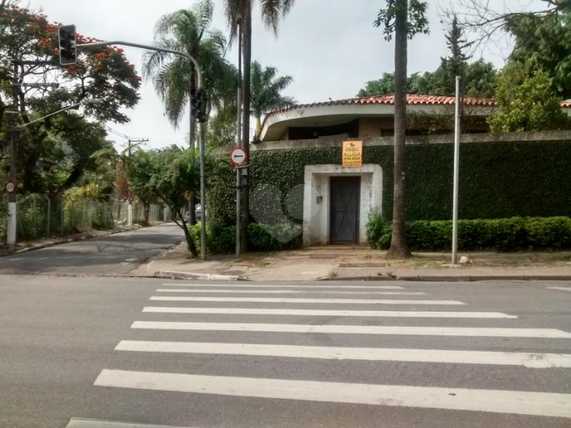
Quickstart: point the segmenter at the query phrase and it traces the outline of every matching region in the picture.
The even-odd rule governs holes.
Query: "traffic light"
[[[68,65],[75,64],[77,60],[76,33],[76,29],[75,25],[69,25],[65,26],[59,26],[59,46],[60,64],[63,66]]]

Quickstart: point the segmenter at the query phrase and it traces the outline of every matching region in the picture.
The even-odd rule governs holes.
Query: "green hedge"
[[[468,220],[460,220],[458,230],[459,248],[466,251],[477,250],[492,250],[505,251],[545,249],[554,250],[571,249],[571,218],[566,217],[533,218],[529,217],[515,217],[503,219]],[[422,220],[409,223],[406,229],[407,241],[411,249],[428,251],[449,250],[451,246],[452,225],[450,221],[430,221]],[[370,220],[368,226],[368,235],[369,243],[373,248],[386,249],[390,246],[391,227],[378,216],[373,216]]]
[[[554,216],[571,216],[571,142],[470,143],[461,145],[460,218],[466,219],[489,218],[508,218],[514,216],[547,217]],[[453,144],[415,144],[406,147],[408,197],[407,218],[411,220],[438,220],[450,218],[451,212]],[[308,149],[253,152],[250,182],[252,192],[261,185],[270,185],[277,189],[283,211],[290,221],[300,222],[302,217],[302,203],[292,203],[290,199],[301,201],[303,192],[294,189],[300,189],[304,181],[304,169],[305,165],[340,164],[341,157],[340,148],[312,148]],[[235,220],[235,174],[225,162],[220,162],[209,182],[209,206],[212,221],[221,224],[233,224]],[[393,161],[393,146],[364,147],[364,163],[379,164],[383,169],[383,212],[388,222],[392,213]]]
[[[302,238],[300,226],[293,224],[283,224],[271,225],[257,224],[253,223],[248,226],[248,247],[249,251],[276,251],[300,248],[302,245]],[[207,231],[207,243],[208,251],[213,254],[231,254],[235,252],[236,244],[236,230],[235,226],[231,226],[211,225]],[[200,242],[200,223],[191,228],[196,242]]]

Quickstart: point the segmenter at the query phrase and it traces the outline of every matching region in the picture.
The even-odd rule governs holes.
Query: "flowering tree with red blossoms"
[[[19,0],[0,0],[0,149],[6,127],[5,111],[13,109],[16,96],[19,124],[26,124],[38,117],[81,101],[81,115],[69,112],[58,116],[51,120],[32,125],[18,135],[18,168],[25,191],[48,191],[37,182],[48,173],[40,169],[53,162],[54,135],[65,147],[60,151],[72,153],[64,158],[67,163],[72,162],[71,170],[62,181],[64,188],[72,185],[79,179],[81,170],[87,167],[91,151],[99,149],[105,139],[104,122],[127,123],[129,119],[124,110],[135,106],[139,99],[138,91],[141,85],[141,80],[133,65],[129,63],[122,49],[110,47],[79,51],[77,64],[61,67],[59,63],[58,40],[58,23],[50,22],[44,14],[19,6]],[[41,88],[24,86],[28,83],[58,83],[58,88]],[[98,40],[78,34],[77,44],[90,43]],[[78,135],[93,135],[93,141],[78,141]],[[17,67],[17,77],[14,91],[14,63]]]

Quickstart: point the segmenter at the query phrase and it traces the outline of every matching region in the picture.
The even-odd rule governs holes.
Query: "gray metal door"
[[[359,214],[361,177],[331,177],[330,182],[330,243],[359,243]]]

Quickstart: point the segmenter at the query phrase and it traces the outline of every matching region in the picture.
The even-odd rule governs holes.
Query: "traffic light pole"
[[[18,97],[18,87],[19,83],[18,62],[13,62],[13,86],[12,90],[13,102],[13,111],[11,112],[10,129],[9,133],[10,139],[10,181],[11,185],[8,194],[8,213],[7,236],[7,244],[9,249],[12,250],[15,248],[17,239],[17,195],[16,191],[17,187],[16,177],[17,173],[16,169],[16,143],[17,133]]]
[[[124,46],[171,54],[183,57],[191,61],[195,69],[196,75],[196,84],[197,94],[202,94],[203,88],[203,80],[202,69],[198,61],[192,56],[184,52],[173,50],[160,48],[153,46],[121,41],[107,41],[103,42],[91,43],[77,45],[77,49],[86,49],[106,47],[114,45]],[[200,152],[200,187],[201,209],[202,213],[201,218],[201,258],[205,261],[207,256],[206,245],[206,209],[205,174],[205,154],[207,134],[205,125],[207,116],[198,112],[197,116],[201,125]],[[204,104],[201,109],[207,109]],[[193,111],[192,104],[189,108]]]

